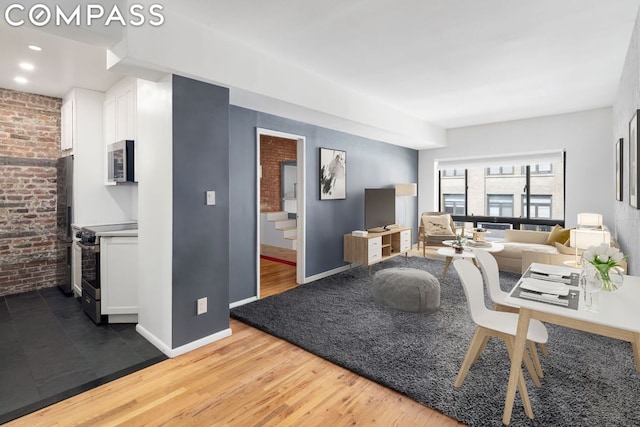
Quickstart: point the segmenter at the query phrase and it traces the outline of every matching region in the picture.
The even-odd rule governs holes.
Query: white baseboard
[[[309,283],[338,273],[349,270],[350,267],[351,266],[348,265],[327,271],[311,276],[305,278],[303,283]]]
[[[258,298],[254,296],[254,297],[247,298],[245,299],[230,303],[229,306],[230,309],[250,303],[258,300]]]
[[[184,354],[203,346],[227,337],[232,335],[232,333],[230,328],[225,329],[216,333],[202,338],[182,346],[175,348],[170,348],[164,343],[144,328],[138,324],[136,327],[136,331],[138,332],[155,346],[166,355],[171,358]]]
[[[136,324],[136,331],[142,335],[146,339],[166,355],[168,356],[171,349],[162,341],[139,324]]]

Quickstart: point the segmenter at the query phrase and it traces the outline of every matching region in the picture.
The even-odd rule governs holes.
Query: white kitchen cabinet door
[[[107,98],[104,104],[104,128],[105,140],[106,146],[116,141],[116,101],[114,97],[110,97],[112,98]]]
[[[82,251],[81,247],[77,244],[77,239],[74,238],[72,249],[72,289],[74,296],[79,297],[82,295]]]
[[[62,103],[61,110],[61,150],[68,150],[73,148],[74,119],[73,118],[73,99],[67,99]]]
[[[137,237],[101,237],[100,244],[101,293],[102,297],[101,314],[109,316],[109,323],[137,323],[138,303],[138,256]]]

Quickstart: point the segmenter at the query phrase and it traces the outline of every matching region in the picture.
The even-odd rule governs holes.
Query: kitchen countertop
[[[129,229],[129,230],[107,231],[100,232],[96,232],[96,236],[105,237],[137,237],[138,235],[138,229]]]

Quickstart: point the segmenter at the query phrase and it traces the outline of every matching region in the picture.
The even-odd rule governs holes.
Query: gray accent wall
[[[173,349],[228,328],[229,324],[229,130],[229,89],[178,76],[173,76],[173,223],[172,298],[173,304],[172,343]],[[196,300],[204,297],[208,297],[208,312],[202,315],[196,315]],[[216,205],[210,206],[205,204],[205,193],[208,189],[216,192]]]
[[[229,241],[230,264],[230,303],[256,296],[256,221],[256,164],[257,160],[256,127],[306,136],[306,277],[312,276],[344,266],[343,257],[343,235],[357,229],[364,229],[364,189],[391,187],[397,183],[418,182],[418,151],[348,134],[235,106],[230,106],[230,151],[229,155],[231,204],[230,209],[230,234],[235,237]],[[347,198],[342,200],[319,201],[319,147],[345,150],[347,154]],[[413,241],[417,242],[417,197],[408,197],[406,221],[414,226]],[[404,200],[397,198],[397,211],[401,213],[399,219],[404,221]]]

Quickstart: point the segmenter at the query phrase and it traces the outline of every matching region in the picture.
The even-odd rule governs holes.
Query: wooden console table
[[[374,264],[381,262],[393,257],[403,254],[406,256],[412,245],[411,233],[412,229],[408,227],[396,227],[386,231],[380,232],[369,232],[367,236],[362,237],[349,234],[344,234],[344,261],[353,264],[357,264],[370,267]]]

